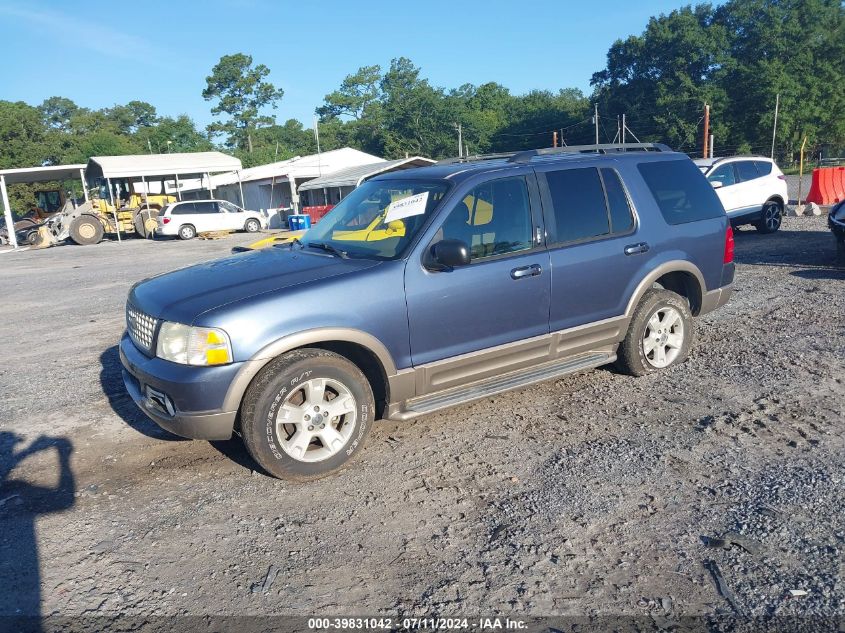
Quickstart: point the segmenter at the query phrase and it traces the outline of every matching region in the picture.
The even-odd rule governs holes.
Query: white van
[[[193,238],[199,233],[214,231],[241,230],[248,232],[256,232],[266,227],[266,218],[260,213],[243,209],[225,200],[194,200],[174,203],[166,206],[157,217],[156,235],[165,236],[176,236],[185,240]]]

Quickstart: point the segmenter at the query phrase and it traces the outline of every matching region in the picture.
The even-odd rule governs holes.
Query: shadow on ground
[[[0,589],[0,628],[9,625],[11,630],[40,631],[41,599],[41,567],[35,523],[44,515],[64,511],[75,504],[75,480],[70,464],[72,444],[67,438],[41,436],[24,448],[18,449],[26,441],[14,432],[0,432]],[[56,452],[58,472],[57,483],[54,487],[34,484],[23,478],[12,478],[13,471],[30,456],[52,450]],[[46,474],[46,469],[39,469],[39,475]],[[10,616],[21,620],[8,620]]]
[[[780,266],[789,267],[822,267],[834,270],[841,270],[836,253],[836,245],[833,235],[828,231],[799,231],[781,230],[773,234],[763,234],[744,226],[741,230],[734,229],[735,243],[735,261],[739,264]]]

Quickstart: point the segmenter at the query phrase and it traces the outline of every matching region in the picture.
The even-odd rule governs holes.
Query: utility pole
[[[556,148],[557,146],[558,137],[558,133],[557,131],[553,131],[553,146],[551,147]]]
[[[597,106],[597,102],[594,106],[594,113],[595,135],[595,143],[597,147],[599,143],[599,118]]]
[[[459,123],[455,123],[454,126],[457,131],[458,135],[458,143],[459,157],[463,157],[462,129],[462,125]]]
[[[774,114],[773,133],[772,140],[772,144],[770,158],[773,159],[774,157],[775,142],[776,136],[777,124],[779,105],[779,92],[776,95],[776,102]]]
[[[709,137],[709,158],[714,158],[714,135],[711,133]]]
[[[709,133],[709,123],[710,107],[706,102],[704,105],[704,123],[703,146],[702,157],[706,159],[709,155],[708,149]]]
[[[318,160],[318,173],[321,177],[321,155],[319,135],[318,119],[315,115],[314,120],[314,131],[317,148]]]
[[[622,117],[621,138],[621,143],[623,147],[623,152],[624,150],[625,143],[626,121],[626,114],[623,113]]]

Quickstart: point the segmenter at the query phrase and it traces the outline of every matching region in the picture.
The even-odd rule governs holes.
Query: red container
[[[311,206],[303,207],[301,213],[309,215],[311,219],[312,224],[316,223],[326,215],[335,205],[323,205],[319,206]]]

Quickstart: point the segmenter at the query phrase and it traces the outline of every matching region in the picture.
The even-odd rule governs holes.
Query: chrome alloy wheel
[[[779,206],[775,203],[770,202],[765,205],[763,209],[763,215],[762,220],[769,232],[774,232],[779,228],[782,220]]]
[[[664,368],[671,364],[679,356],[684,340],[684,324],[680,313],[674,307],[664,306],[657,309],[648,321],[642,340],[643,353],[648,363],[657,368]]]
[[[325,378],[314,378],[295,385],[279,408],[276,418],[276,428],[281,448],[291,457],[301,462],[317,462],[330,458],[344,448],[352,435],[357,423],[357,404],[349,388],[337,380]]]

